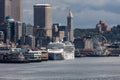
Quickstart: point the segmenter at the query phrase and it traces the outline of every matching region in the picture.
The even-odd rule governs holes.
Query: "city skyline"
[[[44,0],[46,1],[40,0],[25,0],[23,4],[23,16],[24,14],[23,18],[24,22],[33,24],[33,5],[38,3],[42,4],[40,3],[48,3],[52,5],[53,7],[53,23],[60,23],[64,25],[68,24],[67,23],[67,19],[66,21],[67,14],[70,8],[73,13],[74,19],[74,27],[77,28],[95,28],[96,24],[99,20],[105,20],[107,24],[111,26],[119,24],[118,18],[119,20],[120,16],[120,11],[118,10],[120,6],[120,1],[118,0],[114,0],[114,2],[111,1],[113,0],[97,0],[97,3],[96,0],[88,0],[90,1],[84,0],[73,0],[75,1],[71,0]]]

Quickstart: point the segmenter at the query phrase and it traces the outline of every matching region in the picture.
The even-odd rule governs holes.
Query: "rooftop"
[[[69,10],[68,17],[73,17],[73,15],[71,11],[72,10]]]
[[[49,4],[36,4],[33,6],[52,6]]]

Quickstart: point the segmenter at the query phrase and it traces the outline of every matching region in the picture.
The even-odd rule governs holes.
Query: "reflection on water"
[[[58,61],[51,61],[36,63],[18,64],[0,64],[0,80],[120,80],[120,57],[92,57],[94,58],[87,57],[89,58],[85,57],[87,58],[79,58],[74,60]]]

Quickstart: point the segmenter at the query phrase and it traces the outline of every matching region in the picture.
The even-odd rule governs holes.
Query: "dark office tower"
[[[67,18],[67,32],[66,30],[67,34],[66,36],[68,37],[68,40],[73,42],[74,38],[73,25],[73,16],[71,11],[69,11]]]
[[[37,4],[35,5],[34,6],[34,25],[36,29],[35,34],[35,36],[37,40],[37,42],[36,40],[37,44],[40,44],[42,46],[41,44],[44,42],[46,42],[44,41],[48,39],[46,39],[47,37],[52,38],[52,6],[49,4]],[[43,41],[38,41],[41,40]]]
[[[0,0],[0,23],[1,23],[5,21],[5,17],[9,15],[10,16],[11,16],[17,21],[22,21],[22,7],[21,9],[22,5],[22,0]]]

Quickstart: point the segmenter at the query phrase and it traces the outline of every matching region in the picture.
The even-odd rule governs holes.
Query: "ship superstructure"
[[[63,60],[74,59],[74,52],[75,50],[74,45],[70,42],[62,42],[56,41],[58,42],[52,42],[48,44],[47,48],[49,56],[49,59],[54,60]]]

